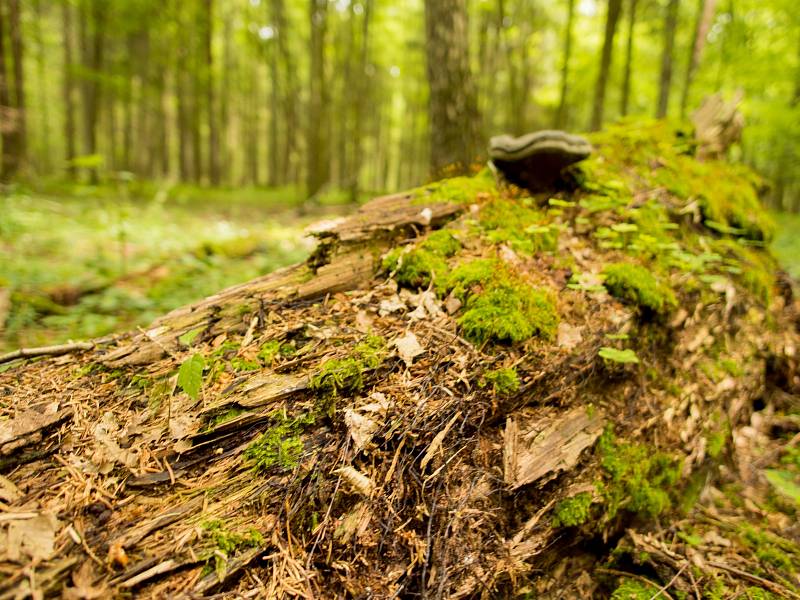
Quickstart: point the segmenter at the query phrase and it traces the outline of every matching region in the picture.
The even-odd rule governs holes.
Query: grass
[[[10,296],[10,311],[0,317],[0,351],[22,346],[32,346],[99,336],[145,324],[169,310],[307,257],[313,242],[303,238],[302,231],[315,217],[297,217],[293,209],[299,200],[295,190],[204,190],[182,186],[137,199],[110,187],[71,186],[67,195],[55,196],[18,189],[0,196],[0,295]]]
[[[800,214],[779,213],[775,215],[775,220],[777,224],[777,232],[773,241],[771,247],[781,266],[789,272],[796,280],[800,280]]]

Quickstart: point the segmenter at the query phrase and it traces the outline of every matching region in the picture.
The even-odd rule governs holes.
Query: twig
[[[42,356],[57,356],[79,351],[91,350],[96,346],[95,342],[75,342],[75,343],[29,348],[21,348],[0,356],[0,364],[23,358],[28,358]]]
[[[670,588],[674,584],[677,579],[688,566],[689,562],[687,561],[676,573],[668,583],[660,588],[655,594],[651,596],[649,600],[656,600],[658,596],[662,593],[666,593],[666,590]]]
[[[800,595],[792,591],[777,583],[746,572],[737,568],[728,565],[724,563],[709,560],[707,564],[713,567],[727,571],[744,579],[758,584],[783,597],[800,599]]]

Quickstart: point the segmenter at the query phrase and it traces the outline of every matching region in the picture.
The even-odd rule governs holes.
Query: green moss
[[[747,588],[747,597],[751,600],[778,600],[779,596],[776,595],[769,591],[765,590],[761,588],[750,586],[752,587]]]
[[[583,492],[564,500],[557,504],[554,510],[552,522],[552,527],[572,527],[580,525],[587,521],[590,516],[591,511],[592,497],[591,493]]]
[[[292,355],[296,351],[292,345],[284,343],[278,340],[270,340],[262,344],[257,356],[266,366],[272,365],[278,357],[287,357]]]
[[[245,452],[245,456],[253,465],[257,471],[264,471],[274,468],[284,471],[289,471],[293,469],[299,464],[299,460],[304,448],[304,444],[300,434],[302,427],[314,422],[313,416],[307,415],[291,419],[284,414],[276,413],[274,424],[249,445]]]
[[[482,293],[468,297],[465,311],[457,320],[465,337],[476,344],[482,344],[488,341],[515,343],[525,341],[535,336],[548,340],[553,339],[558,323],[558,317],[553,296],[551,292],[520,282],[496,283]]]
[[[680,478],[680,462],[671,456],[640,444],[620,443],[616,441],[611,428],[607,428],[598,440],[598,448],[601,458],[601,464],[605,471],[606,477],[602,492],[607,505],[607,518],[613,518],[620,509],[653,517],[663,513],[672,506],[670,492]]]
[[[241,408],[234,407],[216,415],[208,422],[207,428],[210,430],[243,414],[248,411]]]
[[[502,396],[514,394],[518,391],[520,384],[518,376],[514,368],[501,368],[496,370],[487,372],[483,375],[482,385],[491,385],[495,393]]]
[[[777,264],[768,252],[745,246],[741,242],[730,239],[720,239],[711,243],[714,250],[722,256],[724,261],[723,269],[737,277],[742,286],[764,303],[769,304],[775,284],[775,274],[777,270]]]
[[[664,594],[659,591],[659,587],[636,580],[632,579],[624,579],[621,584],[614,591],[611,596],[611,600],[650,600],[654,598],[667,598]]]
[[[464,176],[451,178],[431,183],[411,191],[416,202],[426,204],[438,202],[449,202],[461,204],[470,204],[497,194],[497,186],[494,175],[488,168],[484,168],[474,176]]]
[[[499,261],[491,259],[478,259],[458,266],[448,279],[447,288],[465,303],[464,311],[457,321],[464,336],[475,344],[482,344],[488,341],[512,343],[522,342],[535,336],[550,340],[554,337],[558,322],[554,296],[550,291],[532,286]]]
[[[432,233],[415,247],[396,248],[388,253],[382,261],[382,269],[389,271],[395,271],[395,277],[399,284],[412,288],[426,287],[433,282],[441,283],[445,281],[449,271],[446,259],[459,251],[462,246],[449,230],[440,230]]]
[[[325,404],[325,412],[331,412],[334,398],[342,393],[356,393],[362,390],[364,386],[364,380],[363,373],[367,370],[376,369],[382,362],[385,355],[385,340],[379,336],[369,336],[364,340],[355,346],[351,357],[329,360],[323,363],[312,377],[309,383],[309,389],[319,394]]]
[[[790,541],[749,524],[743,524],[739,530],[740,538],[762,564],[781,570],[787,573],[794,573],[800,566],[800,547]]]
[[[515,250],[528,254],[532,254],[540,251],[554,251],[557,247],[559,229],[547,223],[547,217],[540,212],[515,201],[504,199],[497,199],[482,205],[479,215],[479,224],[487,239],[493,243],[507,243]]]
[[[717,428],[707,434],[707,445],[706,450],[709,457],[716,460],[720,457],[730,437],[730,427],[727,421],[725,421],[716,425]]]
[[[201,524],[202,528],[210,535],[215,545],[220,551],[229,556],[244,547],[257,547],[263,545],[265,541],[262,534],[257,529],[251,529],[245,534],[239,534],[231,532],[221,520],[214,519],[206,521]]]
[[[259,370],[261,366],[260,362],[256,360],[249,360],[245,358],[241,357],[233,357],[230,362],[232,369],[236,372],[245,372]]]
[[[621,300],[632,303],[646,310],[659,315],[666,314],[677,305],[677,300],[673,291],[668,287],[657,280],[650,271],[643,266],[631,263],[614,263],[606,266],[603,272],[605,279],[604,284],[609,293]]]

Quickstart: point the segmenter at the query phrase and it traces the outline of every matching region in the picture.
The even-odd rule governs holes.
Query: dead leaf
[[[415,357],[425,352],[424,348],[420,345],[416,336],[414,333],[409,331],[405,335],[395,339],[392,344],[397,348],[398,354],[405,363],[407,367],[411,366]]]
[[[109,597],[109,590],[104,584],[97,587],[93,585],[95,577],[91,562],[87,560],[82,564],[80,568],[72,573],[73,587],[65,588],[63,596],[66,600],[92,600]]]
[[[396,293],[395,295],[387,299],[380,300],[379,309],[379,316],[385,316],[392,313],[401,311],[407,309],[406,305]]]
[[[13,561],[19,561],[23,556],[27,556],[34,560],[47,560],[53,553],[56,534],[60,527],[59,521],[53,513],[43,512],[33,518],[10,521],[7,532],[6,551],[9,559]]]
[[[363,449],[369,442],[379,426],[375,420],[360,414],[354,410],[349,408],[344,410],[344,419],[357,450]]]
[[[334,473],[339,474],[345,482],[349,484],[353,490],[365,496],[370,496],[375,487],[375,483],[370,478],[351,466],[345,466],[334,471]]]
[[[561,322],[558,327],[557,334],[557,341],[559,346],[567,350],[572,350],[583,340],[582,332],[582,328],[573,326],[565,322]]]

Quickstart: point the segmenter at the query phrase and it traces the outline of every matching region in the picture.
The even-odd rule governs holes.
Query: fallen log
[[[317,229],[318,249],[308,262],[278,271],[167,314],[147,328],[70,355],[20,364],[0,375],[3,440],[13,461],[0,466],[13,491],[2,498],[2,515],[34,515],[0,537],[0,597],[26,593],[176,598],[228,592],[250,597],[509,597],[535,588],[550,598],[576,578],[553,568],[588,542],[615,540],[632,524],[650,525],[675,513],[697,476],[719,461],[731,427],[746,420],[771,382],[768,363],[792,370],[798,335],[781,295],[775,293],[773,259],[757,244],[770,236],[761,219],[742,225],[735,194],[750,189],[748,179],[723,165],[697,164],[663,124],[619,128],[592,138],[597,155],[582,165],[579,190],[531,195],[485,172],[374,200],[352,216]],[[700,187],[728,210],[730,229],[707,227],[691,209]],[[606,585],[584,569],[594,591]]]

